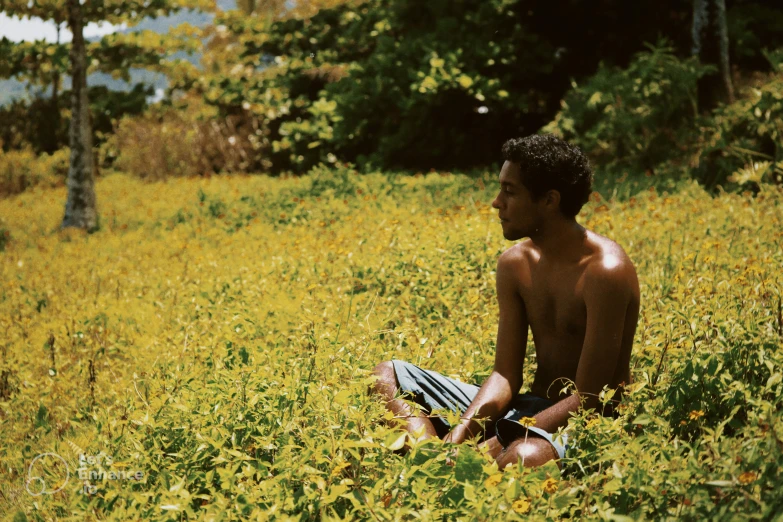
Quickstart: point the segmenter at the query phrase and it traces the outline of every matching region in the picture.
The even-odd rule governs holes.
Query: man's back
[[[622,334],[621,352],[609,387],[615,388],[622,383],[630,383],[629,367],[630,355],[638,317],[640,297],[637,276],[631,261],[619,245],[607,238],[585,229],[580,250],[568,259],[547,260],[530,239],[514,245],[503,255],[510,257],[515,269],[517,291],[524,303],[526,319],[532,333],[536,352],[537,369],[531,391],[536,395],[555,400],[563,398],[559,393],[568,381],[576,381],[576,373],[585,340],[587,324],[587,308],[584,292],[596,267],[616,264],[619,268],[613,274],[628,289],[629,295]]]

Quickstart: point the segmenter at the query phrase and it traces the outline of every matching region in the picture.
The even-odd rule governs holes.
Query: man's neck
[[[573,219],[563,218],[549,220],[533,233],[530,238],[542,257],[550,263],[567,263],[578,262],[585,253],[585,241],[587,230]]]

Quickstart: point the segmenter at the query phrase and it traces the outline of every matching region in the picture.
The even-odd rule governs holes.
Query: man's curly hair
[[[593,176],[588,159],[579,148],[549,134],[544,134],[511,139],[505,142],[502,149],[504,159],[520,166],[522,177],[522,182],[531,193],[534,200],[538,200],[549,190],[555,189],[561,194],[560,211],[567,217],[575,217],[587,201],[592,191]]]

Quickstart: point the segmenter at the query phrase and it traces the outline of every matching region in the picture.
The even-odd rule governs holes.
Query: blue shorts
[[[480,389],[478,385],[465,384],[430,370],[424,370],[414,364],[394,359],[392,362],[401,391],[412,396],[413,401],[421,405],[428,414],[435,410],[446,409],[461,414],[465,412]],[[529,393],[517,395],[512,401],[504,417],[495,422],[494,427],[486,429],[486,438],[497,436],[498,441],[505,447],[515,440],[529,436],[536,436],[546,439],[552,444],[560,459],[564,457],[567,446],[567,434],[557,437],[539,428],[533,427],[527,428],[517,421],[523,417],[531,417],[553,405],[554,402]],[[430,419],[438,434],[442,438],[450,431],[451,427],[445,418],[431,415]]]

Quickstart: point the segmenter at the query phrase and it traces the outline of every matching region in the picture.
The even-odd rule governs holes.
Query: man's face
[[[506,161],[502,167],[499,180],[501,185],[499,194],[492,203],[493,207],[499,210],[498,215],[500,219],[504,237],[508,240],[516,240],[533,235],[541,226],[543,215],[539,203],[533,202],[530,192],[522,183],[521,171],[518,164]]]

